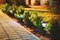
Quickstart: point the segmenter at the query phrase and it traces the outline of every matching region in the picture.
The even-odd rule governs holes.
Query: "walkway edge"
[[[40,40],[42,40],[36,36],[32,33],[27,30],[22,26],[18,23],[16,21],[17,24],[29,33],[37,39]],[[16,22],[13,20],[12,20],[12,21]]]
[[[5,16],[8,16],[12,21],[16,23],[25,30],[33,36],[38,40],[42,40],[36,36],[32,33],[27,30],[21,25],[15,21],[13,20],[11,19],[13,18],[11,18],[7,15]],[[1,12],[3,13],[1,10],[0,11]]]

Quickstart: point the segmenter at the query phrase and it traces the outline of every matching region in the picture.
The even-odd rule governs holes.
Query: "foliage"
[[[16,11],[14,15],[17,19],[22,19],[23,17],[24,9],[20,7],[17,7]]]
[[[20,19],[21,19],[24,12],[24,7],[22,6],[18,7],[14,5],[10,5],[6,3],[7,4],[2,4],[2,11],[7,13],[7,14],[15,16],[15,18]]]
[[[16,10],[17,7],[14,5],[10,6],[9,6],[7,10],[7,13],[10,14],[14,14]]]
[[[52,25],[52,23],[48,22],[45,27],[44,29],[48,35],[49,34],[52,32],[50,32]]]
[[[1,8],[3,12],[6,12],[8,7],[9,7],[9,4],[5,3],[7,4],[2,4],[2,8]]]
[[[29,18],[30,14],[29,16],[29,11],[27,10],[25,10],[23,16],[23,22],[27,24],[28,25],[30,25],[30,21]]]
[[[23,22],[30,26],[31,27],[33,27],[34,24],[34,28],[35,27],[39,29],[43,28],[42,27],[42,23],[41,23],[45,17],[44,14],[44,12],[43,11],[31,10],[24,10],[24,7],[20,6],[18,7],[14,5],[10,6],[12,5],[5,4],[2,6],[2,10],[8,14],[11,15],[13,15],[16,19],[23,20]],[[46,30],[50,30],[51,26],[51,24],[52,23],[48,22],[44,29],[46,32]]]
[[[31,14],[30,19],[35,26],[36,27],[40,28],[40,26],[42,26],[41,22],[43,18],[40,16],[39,17],[37,11],[31,11],[30,16]]]
[[[51,25],[52,27],[51,23],[47,23],[44,29],[44,30],[48,31],[46,30],[51,30]]]
[[[38,28],[40,28],[41,25],[42,27],[41,20],[42,22],[42,17],[40,17],[36,14],[38,14],[37,11],[32,10],[34,11],[28,10],[27,12],[27,9],[24,13],[24,21],[27,22],[25,21],[29,20],[31,23],[29,23],[27,24],[31,24],[32,23],[33,25]]]

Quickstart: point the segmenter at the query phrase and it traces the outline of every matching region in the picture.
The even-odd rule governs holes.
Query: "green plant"
[[[41,21],[42,21],[40,17],[36,17],[38,18],[35,18],[33,24],[36,25],[34,26],[38,28],[42,27],[42,25]]]
[[[41,25],[42,27],[41,20],[42,22],[42,17],[40,16],[39,18],[37,11],[31,11],[30,13],[30,17],[29,18],[35,26],[35,27],[40,28]]]
[[[16,13],[16,8],[18,8],[14,5],[10,6],[9,6],[7,10],[7,13],[10,14],[14,15],[15,11]]]
[[[52,26],[52,21],[51,23],[52,20],[46,24],[44,28],[44,29],[48,35],[49,33],[50,35],[50,31]]]
[[[7,2],[6,4],[2,4],[2,8],[1,8],[3,12],[6,12],[8,7],[10,6]]]
[[[42,26],[41,20],[42,22],[43,17],[37,15],[39,14],[37,12],[39,11],[31,10],[26,10],[24,13],[24,22],[28,24],[28,25],[32,24],[33,25],[37,28],[43,27]],[[28,20],[29,20],[29,21],[28,22]],[[29,22],[30,22],[30,23],[29,24]]]
[[[48,31],[46,30],[51,30],[51,25],[52,27],[51,23],[47,23],[44,29],[44,30]]]
[[[24,23],[28,23],[27,22],[29,19],[29,10],[25,10],[23,15],[23,19]]]
[[[23,19],[23,17],[24,9],[19,7],[15,10],[17,11],[14,13],[15,18],[19,19],[19,20]]]

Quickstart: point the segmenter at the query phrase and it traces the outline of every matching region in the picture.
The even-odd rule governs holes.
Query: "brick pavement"
[[[37,37],[28,31],[19,24],[14,21],[9,17],[1,11],[0,12],[0,40],[39,40],[41,39]]]

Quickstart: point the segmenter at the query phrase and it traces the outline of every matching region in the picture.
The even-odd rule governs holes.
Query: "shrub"
[[[38,28],[42,27],[42,23],[41,22],[43,18],[43,17],[40,16],[40,17],[36,14],[38,14],[37,11],[33,10],[34,11],[28,10],[27,9],[24,13],[24,22],[28,24],[28,25],[32,25],[31,24],[35,26],[37,28]],[[30,23],[29,24],[29,22],[30,22]]]
[[[40,26],[42,26],[41,22],[43,18],[40,16],[39,17],[37,11],[31,11],[30,18],[30,19],[35,26],[35,27],[40,28]]]
[[[30,26],[28,19],[29,21],[29,11],[27,10],[25,10],[23,15],[23,19],[24,23],[29,24]]]
[[[14,5],[10,6],[9,6],[7,10],[7,13],[10,14],[14,15],[15,11],[16,13],[16,8],[18,8]]]
[[[9,4],[5,3],[7,4],[2,4],[2,8],[1,8],[3,12],[6,12],[8,7],[9,7]]]
[[[15,10],[17,11],[14,13],[15,18],[19,19],[20,21],[23,17],[24,9],[19,7]]]
[[[51,26],[52,28],[52,23],[50,22],[48,22],[44,28],[44,29],[48,35],[49,33],[50,35]]]

